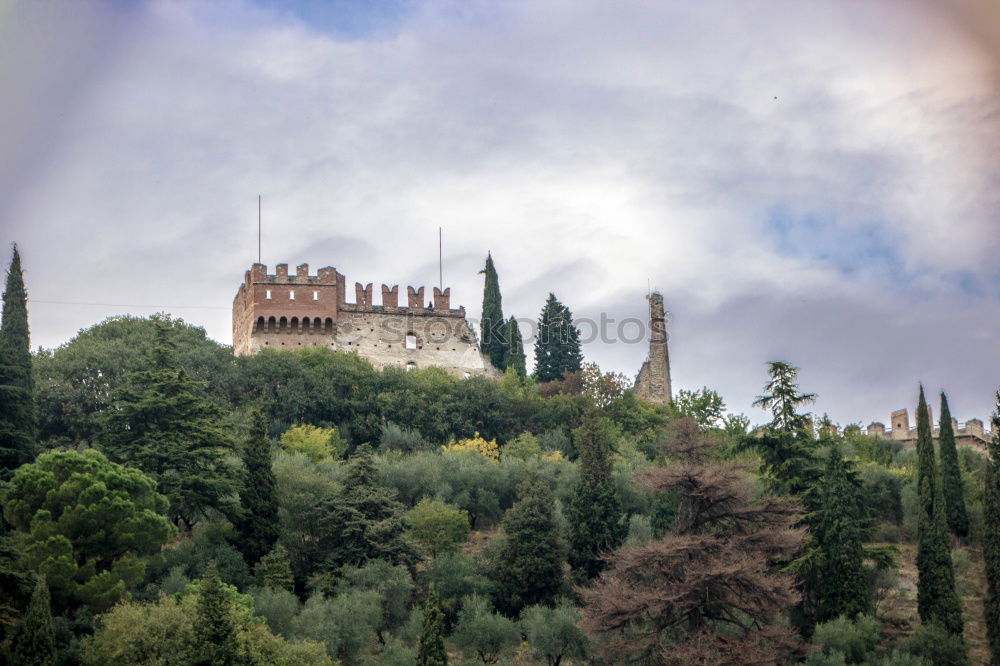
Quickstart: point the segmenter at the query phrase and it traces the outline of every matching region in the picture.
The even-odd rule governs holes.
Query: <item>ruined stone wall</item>
[[[668,338],[665,325],[665,313],[662,295],[654,291],[649,297],[650,319],[650,330],[649,353],[638,374],[634,388],[637,396],[649,402],[665,404],[672,400],[668,346]]]

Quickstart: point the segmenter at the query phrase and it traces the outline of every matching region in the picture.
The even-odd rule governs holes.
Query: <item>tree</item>
[[[97,450],[74,451],[64,450],[41,454],[34,462],[19,468],[10,483],[4,506],[4,518],[21,534],[23,558],[33,570],[46,576],[58,602],[64,605],[84,603],[97,611],[112,605],[143,578],[145,566],[143,558],[157,553],[176,531],[161,514],[168,508],[166,499],[155,491],[155,482],[140,471],[110,462]]]
[[[783,663],[798,650],[798,642],[783,622],[784,611],[798,600],[791,575],[778,570],[777,563],[790,557],[799,547],[803,532],[793,527],[801,507],[791,500],[765,496],[755,501],[746,474],[730,465],[680,463],[664,468],[651,468],[640,474],[637,481],[651,492],[673,492],[679,502],[671,534],[642,546],[621,548],[591,587],[578,590],[583,602],[584,627],[601,638],[600,650],[611,663],[685,664],[692,663],[733,663],[760,664]]]
[[[481,332],[481,348],[483,353],[490,361],[495,368],[502,371],[506,366],[509,329],[502,313],[501,296],[498,282],[498,278],[491,255],[488,253],[484,269],[480,272],[485,274],[485,281],[482,311]]]
[[[279,439],[279,445],[288,452],[305,454],[315,464],[331,457],[340,458],[346,450],[345,444],[342,440],[336,428],[321,428],[308,424],[293,426],[284,432]]]
[[[939,624],[952,634],[962,635],[963,623],[961,604],[956,591],[954,571],[950,553],[944,503],[941,485],[937,481],[936,464],[928,412],[923,390],[921,385],[917,411],[917,439],[916,446],[918,458],[917,482],[919,499],[917,556],[918,578],[917,598],[919,615],[924,624]]]
[[[505,360],[506,367],[513,368],[519,377],[526,377],[526,361],[522,334],[515,317],[511,316],[508,320],[506,326],[506,336],[507,344]]]
[[[817,476],[814,457],[815,442],[808,430],[809,414],[799,414],[796,410],[800,405],[815,401],[816,394],[800,393],[795,380],[799,369],[783,361],[772,361],[769,365],[770,380],[765,386],[765,393],[757,397],[753,404],[772,412],[772,422],[757,432],[743,437],[739,447],[756,451],[761,456],[761,473],[766,476],[772,491],[783,494],[800,494],[812,486]]]
[[[724,423],[725,412],[726,406],[722,396],[717,392],[706,387],[696,391],[682,389],[673,398],[669,406],[679,417],[693,417],[702,429],[721,427]]]
[[[806,497],[807,504],[812,510],[804,520],[811,530],[805,554],[796,562],[807,583],[807,595],[815,605],[815,620],[825,622],[841,616],[852,618],[870,611],[871,606],[864,562],[862,488],[861,483],[837,447],[831,448],[824,474]]]
[[[18,632],[15,636],[11,650],[12,663],[27,666],[49,666],[55,663],[55,651],[50,598],[44,575],[40,575],[38,579],[28,607]]]
[[[555,608],[548,608],[544,606],[532,606],[525,609],[521,616],[521,632],[526,636],[536,658],[544,658],[548,666],[559,666],[564,658],[583,660],[586,656],[587,641],[583,633],[578,627],[579,616],[576,610],[570,604],[563,602]]]
[[[19,252],[15,244],[2,298],[3,302],[2,324],[0,322],[0,479],[8,479],[16,468],[34,458],[36,434],[35,396],[26,302],[27,297],[24,285]]]
[[[469,656],[474,654],[485,664],[496,664],[506,653],[518,643],[520,636],[517,624],[513,621],[492,611],[486,599],[474,596],[465,601],[459,614],[458,623],[452,637],[455,643]]]
[[[983,551],[987,584],[987,592],[984,599],[984,613],[992,665],[1000,665],[1000,390],[996,394],[996,408],[993,415],[989,448],[990,459],[985,476],[983,530]]]
[[[563,551],[553,510],[555,501],[548,487],[537,478],[529,478],[522,484],[518,501],[503,515],[502,523],[506,538],[497,561],[495,573],[497,605],[500,611],[510,616],[517,616],[525,607],[536,604],[551,605],[563,586]]]
[[[582,359],[579,336],[579,331],[573,323],[572,314],[568,308],[557,300],[554,294],[550,293],[540,315],[535,346],[535,376],[539,383],[563,379],[564,373],[574,373],[581,371]]]
[[[627,525],[611,474],[610,447],[609,436],[596,411],[591,411],[585,416],[583,425],[573,434],[579,451],[579,463],[580,475],[566,508],[566,513],[569,525],[570,564],[581,580],[591,579],[604,568],[604,558],[621,545],[627,535]]]
[[[432,557],[436,557],[440,554],[454,552],[460,544],[468,539],[470,531],[468,513],[450,506],[438,500],[432,500],[425,497],[408,513],[411,534],[416,541],[425,547]]]
[[[255,567],[255,574],[262,584],[270,588],[294,591],[294,581],[287,549],[279,543],[274,549],[262,557]]]
[[[204,396],[201,383],[190,379],[185,371],[177,367],[174,357],[174,346],[166,326],[158,325],[156,332],[156,343],[149,354],[145,368],[131,374],[127,385],[116,391],[105,419],[106,427],[102,448],[113,460],[137,467],[153,477],[170,502],[170,515],[175,524],[191,526],[211,510],[230,511],[231,497],[236,493],[235,472],[226,463],[225,454],[233,448],[230,438],[219,425],[221,410]]]
[[[248,564],[254,564],[274,547],[279,535],[277,490],[271,457],[271,443],[267,435],[267,426],[262,412],[255,410],[249,440],[244,449],[243,458],[246,474],[245,484],[240,496],[243,515],[240,524],[240,537],[238,545]]]
[[[198,662],[211,666],[228,666],[240,663],[236,631],[229,599],[227,598],[217,571],[213,562],[202,582],[194,627],[194,631],[200,654]]]
[[[961,538],[969,535],[969,522],[964,499],[964,492],[951,416],[946,394],[941,391],[941,403],[939,433],[939,451],[941,478],[941,485],[948,527],[953,534]]]
[[[448,661],[443,639],[444,629],[444,618],[436,592],[433,584],[431,584],[424,607],[421,633],[419,639],[417,666],[447,666]]]

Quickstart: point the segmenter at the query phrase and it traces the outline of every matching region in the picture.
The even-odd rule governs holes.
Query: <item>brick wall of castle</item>
[[[407,369],[422,367],[439,367],[456,376],[493,375],[497,373],[480,352],[475,334],[466,319],[464,308],[451,309],[449,289],[432,288],[432,303],[425,302],[425,288],[408,287],[402,304],[398,286],[381,285],[381,303],[375,304],[373,284],[355,284],[355,303],[347,303],[344,276],[331,267],[321,268],[314,277],[309,275],[307,264],[299,265],[295,275],[289,275],[286,264],[278,264],[274,274],[268,274],[266,265],[254,264],[246,274],[233,302],[233,347],[236,355],[254,354],[263,349],[293,349],[316,346],[357,353],[378,368],[395,366]]]

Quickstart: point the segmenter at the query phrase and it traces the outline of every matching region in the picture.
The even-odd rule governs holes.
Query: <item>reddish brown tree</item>
[[[735,466],[686,463],[644,472],[637,480],[651,491],[674,491],[679,502],[672,534],[643,546],[621,549],[592,587],[579,591],[584,601],[584,626],[596,637],[606,657],[614,663],[673,664],[770,664],[782,662],[797,653],[801,646],[794,633],[781,622],[784,611],[798,601],[792,576],[779,571],[778,562],[787,561],[799,547],[804,532],[793,527],[802,508],[793,501],[776,497],[753,501],[746,474]]]

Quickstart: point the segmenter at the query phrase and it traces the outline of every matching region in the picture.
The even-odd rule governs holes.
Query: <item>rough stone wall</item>
[[[894,410],[890,416],[891,430],[887,431],[882,423],[874,422],[867,427],[867,434],[883,438],[892,439],[901,442],[904,447],[914,447],[916,442],[916,427],[910,428],[907,409]],[[992,434],[984,431],[983,422],[978,419],[971,419],[962,424],[958,423],[957,419],[952,418],[952,424],[957,446],[966,446],[987,452],[988,446],[988,441]],[[935,441],[939,438],[939,426],[932,421],[932,434]]]
[[[317,276],[308,276],[308,264],[299,265],[295,276],[289,276],[286,264],[277,264],[275,274],[269,276],[264,265],[256,264],[247,273],[233,303],[233,344],[236,355],[252,354],[266,348],[285,349],[318,346],[357,353],[378,368],[393,366],[403,368],[439,367],[456,376],[497,375],[496,371],[480,352],[475,334],[466,319],[464,308],[450,309],[450,289],[434,290],[434,303],[429,307],[423,303],[424,288],[408,288],[408,306],[398,306],[399,286],[381,285],[382,305],[373,304],[373,284],[355,284],[356,303],[345,303],[345,277],[332,268],[321,268]]]
[[[637,396],[649,402],[665,404],[671,402],[672,396],[668,348],[668,338],[665,326],[665,313],[662,294],[654,291],[649,297],[651,335],[649,343],[649,353],[638,374],[634,389]]]

